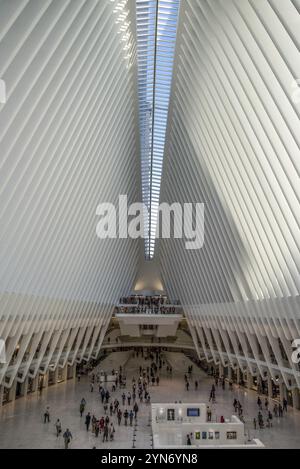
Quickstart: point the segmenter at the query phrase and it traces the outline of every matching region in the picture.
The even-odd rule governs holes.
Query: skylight
[[[180,0],[136,0],[137,18],[138,77],[141,156],[142,180],[142,189],[143,201],[148,210],[144,218],[145,240],[145,259],[152,259],[154,254],[162,171],[167,123],[173,68],[179,5]]]

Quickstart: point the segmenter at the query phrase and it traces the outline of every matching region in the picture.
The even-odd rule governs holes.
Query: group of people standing
[[[273,412],[271,411],[269,401],[267,396],[264,401],[264,407],[262,400],[260,396],[258,396],[257,401],[258,411],[257,420],[255,417],[253,420],[253,425],[256,430],[258,426],[260,429],[273,427],[273,414],[277,418],[282,418],[285,411],[287,414],[288,408],[288,403],[286,399],[283,400],[282,404],[276,402],[273,406]],[[265,417],[264,419],[263,412],[263,406],[265,409]]]

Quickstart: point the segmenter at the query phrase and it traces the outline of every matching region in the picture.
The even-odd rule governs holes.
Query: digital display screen
[[[190,417],[199,417],[200,415],[200,409],[198,408],[188,408],[187,411],[187,416]]]

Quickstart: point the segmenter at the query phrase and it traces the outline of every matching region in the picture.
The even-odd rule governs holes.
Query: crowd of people
[[[176,304],[174,305],[180,304],[178,300],[170,302],[170,300],[165,296],[146,296],[132,295],[134,296],[124,297],[120,299],[120,304],[124,304],[145,306],[148,307],[155,306],[157,307],[169,304]]]
[[[179,300],[171,301],[165,296],[142,296],[134,295],[132,296],[120,298],[120,306],[116,308],[116,314],[173,314],[177,311],[174,305],[179,305]]]
[[[110,373],[99,371],[91,371],[88,385],[91,393],[98,391],[100,416],[95,415],[89,410],[86,398],[82,397],[79,406],[79,417],[84,419],[86,431],[93,434],[96,442],[100,437],[103,442],[113,441],[120,425],[132,427],[137,421],[141,404],[147,406],[151,403],[150,386],[160,386],[160,375],[163,369],[165,375],[171,377],[173,372],[172,366],[164,358],[159,349],[144,356],[144,349],[134,351],[136,359],[142,358],[144,365],[140,365],[137,376],[130,377],[131,383],[129,384],[122,366],[117,370],[113,369]],[[272,406],[267,397],[263,399],[259,394],[257,398],[258,413],[253,418],[253,430],[273,427],[274,418],[282,418],[288,411],[288,403],[286,399],[281,403],[274,400]],[[217,392],[224,392],[227,388],[231,391],[236,390],[233,383],[215,373],[213,377],[214,380],[210,388],[207,400],[207,421],[211,422],[218,412]],[[197,372],[193,373],[193,365],[190,365],[184,375],[184,382],[186,393],[192,389],[197,392],[201,383],[201,377],[197,377]],[[61,420],[57,419],[55,423],[55,430],[57,438],[62,435],[64,442],[64,446],[67,450],[74,436],[68,427],[63,433]],[[245,423],[243,406],[236,395],[233,400],[233,409],[241,421]],[[43,414],[45,424],[50,423],[50,409],[48,405]],[[187,445],[192,444],[193,435],[187,435]],[[224,416],[219,414],[218,420],[221,424],[225,422]],[[251,424],[251,416],[247,415],[247,419]],[[111,381],[108,382],[108,376]]]
[[[99,404],[102,408],[101,416],[99,417],[89,411],[86,398],[82,397],[79,406],[79,417],[84,419],[86,431],[92,433],[96,439],[101,438],[103,443],[115,440],[116,428],[122,425],[132,427],[137,422],[139,410],[141,405],[150,405],[151,399],[149,390],[150,386],[159,386],[160,382],[159,372],[165,365],[167,374],[172,375],[172,367],[167,365],[159,352],[149,354],[146,358],[149,362],[149,365],[139,367],[139,373],[137,377],[133,376],[131,380],[131,384],[129,390],[127,378],[121,365],[118,371],[112,369],[111,374],[98,371],[90,373],[89,390],[93,394],[97,388],[99,399]],[[68,449],[73,437],[69,427],[63,433],[60,418],[55,423],[55,430],[57,438],[62,434],[64,442],[65,449]],[[47,406],[44,413],[44,423],[50,423],[50,407]],[[144,358],[144,349],[135,351],[135,357],[139,359],[140,355]],[[107,382],[108,376],[114,377],[113,381]]]
[[[270,406],[269,399],[266,397],[263,404],[262,400],[259,395],[257,399],[258,413],[257,418],[254,417],[253,422],[254,429],[258,428],[262,429],[266,427],[269,428],[273,426],[273,416],[276,418],[281,418],[285,415],[283,414],[288,412],[288,401],[284,398],[282,403],[274,402],[272,411]],[[265,413],[265,417],[264,419],[263,410]]]
[[[177,309],[173,306],[149,306],[143,305],[145,306],[138,305],[136,306],[130,306],[126,307],[122,306],[120,307],[116,307],[115,313],[118,314],[163,314],[161,315],[168,314],[175,314]]]
[[[273,426],[274,418],[282,418],[288,411],[288,401],[284,398],[282,403],[274,401],[271,409],[271,405],[268,398],[266,396],[263,403],[263,401],[259,394],[257,399],[258,413],[253,419],[253,426],[254,430],[274,427]],[[210,404],[214,405],[215,412],[217,413],[217,409],[216,404],[217,404],[216,391],[218,388],[225,392],[227,386],[230,391],[234,391],[234,388],[232,380],[226,380],[225,376],[220,376],[216,373],[213,373],[214,382],[211,387],[208,398],[207,413],[207,420],[209,423],[212,419],[212,409]],[[197,391],[199,387],[199,381],[195,378],[193,380],[193,365],[188,367],[187,373],[184,374],[184,378],[185,390],[187,391],[191,390],[192,380],[194,384],[194,390]],[[244,410],[240,401],[234,397],[233,404],[234,413],[238,416],[241,421],[245,423]],[[187,435],[187,445],[191,445],[192,435]],[[222,414],[219,419],[220,423],[224,423],[225,419]]]

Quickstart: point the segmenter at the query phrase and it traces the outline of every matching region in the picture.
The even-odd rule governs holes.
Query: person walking
[[[58,438],[61,432],[62,432],[62,428],[61,423],[59,419],[58,418],[55,424],[56,431],[56,435]]]
[[[118,409],[117,415],[118,423],[119,427],[121,424],[122,417],[122,413],[121,409]]]
[[[114,437],[115,429],[113,423],[111,423],[109,429],[109,437],[110,441],[113,441]]]
[[[89,412],[86,416],[85,423],[87,432],[88,431],[89,431],[90,424],[91,420],[91,416]]]
[[[262,402],[259,396],[258,395],[257,403],[259,410],[262,410]]]
[[[237,412],[238,407],[238,403],[236,397],[233,402],[234,411]]]
[[[134,414],[135,419],[137,419],[137,416],[139,409],[137,402],[136,401],[133,408]]]
[[[269,407],[269,405],[268,398],[265,398],[265,410],[267,411]]]
[[[83,414],[85,409],[85,405],[81,400],[80,406],[80,410],[79,408],[80,412],[80,416],[81,418]]]
[[[69,429],[67,428],[63,435],[64,442],[65,448],[66,449],[68,449],[70,443],[72,438],[73,438],[71,433]]]
[[[129,415],[127,409],[126,409],[124,413],[124,420],[125,426],[127,426],[128,418]]]
[[[92,417],[91,423],[92,421],[92,433],[95,433],[96,428],[96,424],[97,420],[94,414]]]
[[[107,424],[105,424],[103,434],[103,444],[106,440],[107,443],[109,434],[109,429]]]
[[[95,427],[95,437],[98,438],[100,430],[100,423],[97,419]]]
[[[99,423],[100,434],[103,432],[105,424],[105,420],[103,416],[102,416]]]
[[[270,410],[269,409],[268,414],[269,423],[270,427],[274,426],[272,424],[273,416]]]
[[[44,423],[49,423],[50,421],[50,410],[49,406],[47,406],[44,413]]]
[[[116,413],[118,409],[119,405],[119,401],[116,399],[115,398],[114,405],[114,413]]]
[[[131,425],[132,427],[133,421],[134,413],[132,409],[129,414],[130,427]]]
[[[261,411],[259,411],[258,414],[258,420],[259,428],[262,429],[264,428],[264,424],[263,417]]]

